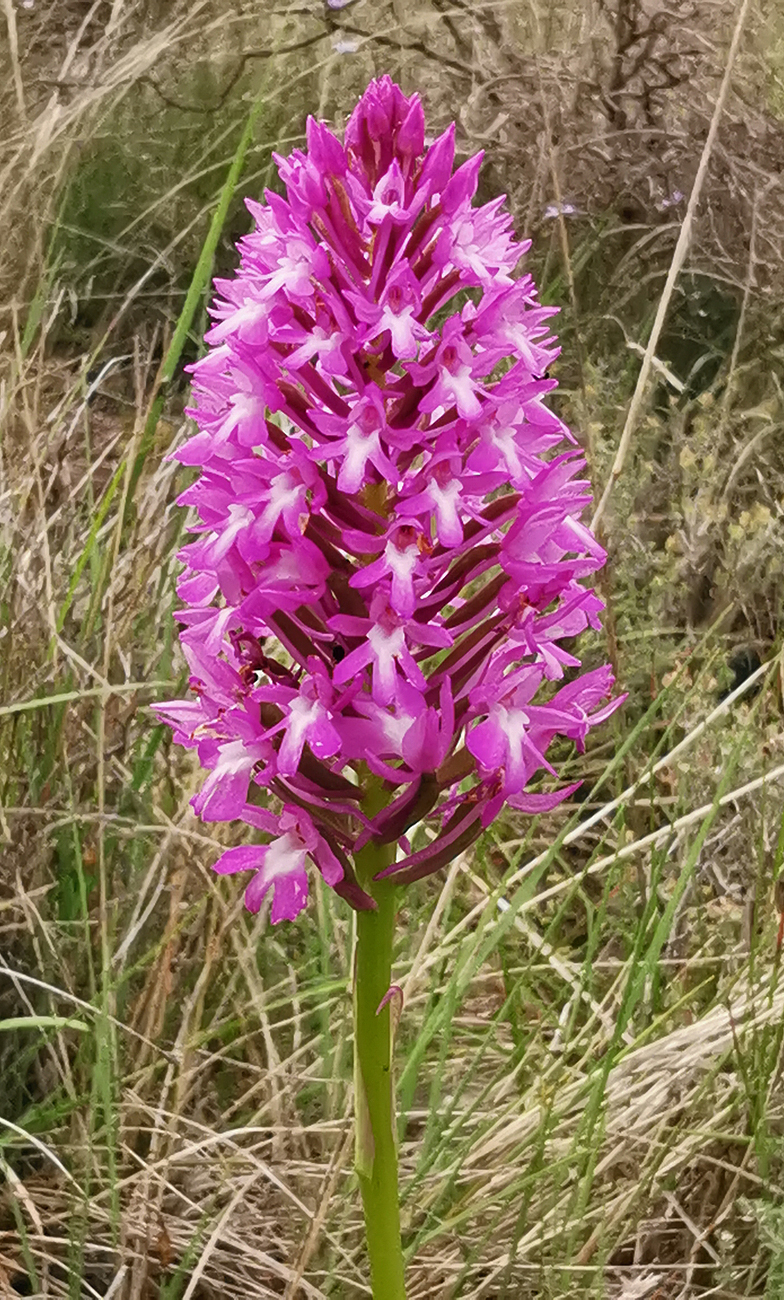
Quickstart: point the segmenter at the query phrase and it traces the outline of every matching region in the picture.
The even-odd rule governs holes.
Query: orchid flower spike
[[[179,743],[195,749],[207,776],[193,806],[206,821],[242,822],[265,839],[227,850],[215,865],[218,873],[251,872],[245,903],[254,912],[271,891],[273,921],[294,918],[306,904],[313,869],[355,909],[376,905],[355,875],[353,854],[370,842],[403,844],[403,853],[384,873],[403,885],[437,871],[474,841],[505,804],[527,813],[553,808],[576,787],[530,791],[533,779],[556,776],[547,751],[557,734],[583,745],[588,731],[618,707],[608,666],[579,675],[574,639],[598,622],[603,603],[582,581],[604,563],[604,553],[581,519],[590,499],[581,451],[545,401],[555,382],[543,376],[559,352],[532,279],[517,268],[529,244],[516,241],[501,200],[475,206],[481,153],[454,169],[455,129],[452,125],[426,149],[423,105],[384,77],[370,84],[347,123],[343,143],[324,125],[309,119],[306,149],[276,160],[288,199],[267,191],[265,204],[247,200],[256,227],[239,243],[240,268],[234,277],[217,281],[206,355],[192,367],[194,433],[176,455],[200,474],[178,500],[195,511],[194,538],[180,551],[181,645],[190,668],[191,697],[157,706]],[[427,846],[412,853],[405,832],[424,819],[433,830]],[[365,796],[369,781],[385,790],[386,805],[371,817]]]

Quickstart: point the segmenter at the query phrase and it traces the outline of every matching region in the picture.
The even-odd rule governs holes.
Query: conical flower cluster
[[[575,787],[537,795],[526,791],[536,773],[555,774],[546,750],[559,733],[583,745],[587,731],[614,709],[610,668],[563,677],[580,663],[566,646],[588,625],[597,626],[602,603],[580,580],[603,564],[604,553],[580,518],[590,499],[580,449],[544,401],[555,383],[544,376],[558,349],[530,275],[514,273],[529,244],[516,242],[500,199],[474,207],[481,154],[454,170],[454,125],[426,149],[423,107],[386,78],[371,83],[347,124],[344,142],[310,118],[306,151],[276,159],[288,198],[267,191],[265,205],[248,201],[256,228],[240,242],[241,264],[234,278],[218,281],[206,356],[193,367],[195,433],[177,455],[201,474],[178,500],[198,512],[197,538],[181,552],[182,646],[190,667],[192,699],[158,706],[180,743],[195,748],[208,775],[193,805],[207,821],[244,821],[268,840],[227,850],[215,865],[218,872],[253,871],[245,899],[252,911],[272,889],[272,921],[293,917],[304,907],[312,868],[356,909],[374,905],[356,879],[351,856],[370,840],[403,843],[402,856],[384,873],[405,884],[437,870],[474,840],[505,804],[531,813],[551,808]],[[388,803],[373,819],[362,808],[368,779],[383,783]],[[411,853],[405,831],[426,817],[434,832],[427,847]]]

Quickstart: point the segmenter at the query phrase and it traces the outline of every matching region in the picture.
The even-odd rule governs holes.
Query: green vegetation
[[[561,305],[558,410],[583,439],[598,500],[607,482],[683,220],[738,15],[733,4],[676,6],[663,24],[636,0],[535,6],[422,3],[238,6],[221,1],[9,4],[0,12],[0,232],[0,1225],[0,1294],[63,1297],[361,1297],[368,1289],[351,1134],[351,914],[324,888],[297,925],[275,929],[242,911],[240,885],[211,874],[220,829],[198,823],[188,807],[198,776],[148,706],[185,690],[172,616],[182,518],[170,507],[183,474],[166,456],[187,433],[182,365],[199,354],[209,278],[231,266],[233,241],[247,226],[242,197],[273,183],[269,154],[300,143],[307,110],[341,122],[369,75],[387,70],[423,93],[436,128],[457,116],[461,150],[486,149],[483,196],[507,191],[544,300]],[[781,14],[750,5],[695,220],[692,244],[672,294],[628,453],[600,523],[610,552],[607,630],[586,647],[590,663],[612,657],[629,701],[583,756],[563,754],[580,796],[547,818],[501,818],[470,855],[405,894],[393,970],[405,994],[396,1047],[403,1227],[412,1298],[779,1297],[784,1277],[784,994],[779,937],[784,836],[782,611],[784,607],[784,238]]]

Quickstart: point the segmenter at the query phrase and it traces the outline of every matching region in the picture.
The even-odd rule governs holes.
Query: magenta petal
[[[242,845],[226,850],[214,864],[213,869],[216,873],[230,875],[241,871],[259,868],[263,862],[267,846],[263,845]]]
[[[415,157],[422,152],[424,145],[425,121],[423,109],[418,95],[414,95],[400,129],[398,136],[398,147],[403,154]]]
[[[500,767],[504,757],[505,745],[499,728],[489,719],[473,727],[468,733],[466,739],[466,745],[469,751],[479,762],[486,771],[491,771]]]
[[[338,684],[343,684],[359,673],[372,661],[373,655],[372,647],[368,645],[359,647],[343,659],[337,666],[333,675],[333,680]]]
[[[320,759],[331,758],[339,753],[341,746],[341,740],[340,735],[333,723],[322,715],[309,731],[308,742],[313,753]]]
[[[198,816],[205,821],[229,821],[239,817],[246,800],[252,759],[239,770],[232,770],[223,769],[219,766],[209,774],[201,790],[192,800],[192,805]]]
[[[550,811],[572,795],[583,783],[579,781],[553,792],[536,794],[523,794],[512,796],[508,802],[512,807],[529,814],[536,815]]]
[[[305,735],[301,733],[296,736],[289,731],[284,737],[277,755],[277,771],[282,776],[291,776],[295,774],[299,765],[305,742]],[[279,724],[279,728],[283,728],[286,724]],[[274,734],[270,731],[269,735]]]
[[[444,190],[442,202],[445,211],[450,215],[461,205],[472,199],[477,187],[480,168],[484,155],[482,150],[460,166],[453,174]]]
[[[453,637],[447,629],[434,623],[427,624],[413,620],[408,626],[411,637],[421,644],[441,648],[451,647],[453,643]]]
[[[420,183],[430,194],[442,192],[451,174],[455,150],[455,127],[452,123],[446,130],[431,146],[425,157]]]
[[[269,833],[276,834],[279,828],[279,819],[266,809],[254,805],[246,804],[241,815],[241,820],[248,825]]]
[[[190,604],[197,605],[205,605],[210,603],[218,590],[218,585],[212,574],[197,573],[189,579],[179,578],[177,585],[177,593],[180,599]]]
[[[307,121],[306,131],[307,141],[310,156],[318,172],[337,175],[344,175],[346,170],[346,158],[344,150],[339,141],[323,123],[319,123],[310,115]]]
[[[255,874],[246,888],[244,896],[244,901],[246,909],[254,914],[258,912],[272,882],[266,878],[260,869]]]
[[[402,739],[402,755],[405,761],[414,772],[434,772],[443,762],[448,748],[452,742],[452,729],[442,731],[439,715],[435,709],[431,708],[416,718]]]
[[[273,887],[273,899],[270,917],[272,923],[276,924],[283,920],[294,920],[306,906],[308,895],[308,880],[305,870],[274,878]]]
[[[315,860],[326,883],[333,888],[344,878],[344,868],[324,838],[320,838],[315,853]]]

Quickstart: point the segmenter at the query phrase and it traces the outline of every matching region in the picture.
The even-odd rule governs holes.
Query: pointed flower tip
[[[395,999],[398,998],[402,1007],[404,997],[402,987],[393,983],[384,995],[376,1009],[376,1016],[380,1015],[383,1010]]]

